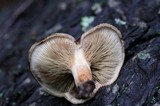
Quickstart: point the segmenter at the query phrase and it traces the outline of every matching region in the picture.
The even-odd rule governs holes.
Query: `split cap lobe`
[[[112,84],[116,80],[118,76],[124,60],[124,47],[120,32],[116,28],[111,25],[107,24],[101,24],[91,29],[82,35],[79,44],[75,44],[75,39],[71,36],[67,34],[59,33],[54,34],[39,42],[34,44],[31,48],[29,52],[29,56],[30,66],[31,71],[34,76],[43,88],[51,94],[60,97],[64,97],[68,100],[74,104],[78,104],[83,103],[93,97],[99,88],[103,86]]]

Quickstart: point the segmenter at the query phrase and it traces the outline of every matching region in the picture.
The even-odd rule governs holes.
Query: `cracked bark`
[[[26,1],[23,1],[19,4],[2,11],[2,13],[11,13],[7,15],[3,14],[0,15],[6,19],[0,21],[0,68],[0,105],[3,106],[45,106],[49,105],[57,106],[61,105],[68,106],[73,105],[63,98],[58,98],[48,94],[43,91],[40,86],[35,80],[29,71],[28,62],[28,51],[31,45],[36,41],[47,36],[51,33],[58,32],[62,32],[70,34],[77,38],[83,33],[82,28],[80,24],[82,17],[87,16],[94,16],[95,18],[94,22],[89,26],[94,26],[99,24],[105,22],[109,23],[115,26],[121,30],[125,44],[125,51],[126,55],[125,62],[123,66],[119,76],[116,82],[109,86],[104,87],[100,89],[95,97],[86,103],[81,105],[90,106],[105,106],[109,105],[114,106],[118,105],[123,106],[146,106],[155,105],[155,106],[160,104],[160,17],[159,13],[160,9],[160,2],[157,0],[144,0],[143,2],[139,0],[124,1],[119,1],[113,0],[117,5],[113,5],[108,2],[101,2],[102,11],[98,14],[94,14],[94,11],[90,9],[95,3],[100,2],[95,0],[94,2],[88,1],[83,1],[79,2],[71,0],[65,1],[60,0],[58,1],[49,0],[35,1],[30,0],[29,3],[18,15],[14,16],[14,15],[18,7],[22,7]],[[114,20],[115,18],[119,18],[127,22],[125,25],[120,25],[116,24]],[[67,7],[64,10],[61,6],[61,3]],[[16,18],[12,18],[13,16]]]

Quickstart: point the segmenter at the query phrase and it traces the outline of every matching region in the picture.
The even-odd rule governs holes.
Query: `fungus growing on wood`
[[[29,52],[29,57],[30,67],[31,71],[35,78],[46,91],[51,94],[58,97],[65,97],[69,101],[74,104],[78,104],[83,103],[92,98],[96,93],[100,87],[112,84],[116,80],[118,76],[124,60],[124,47],[120,32],[113,26],[105,23],[97,26],[84,33],[81,37],[79,43],[71,36],[67,34],[60,33],[56,33],[39,42],[34,44],[31,48]]]

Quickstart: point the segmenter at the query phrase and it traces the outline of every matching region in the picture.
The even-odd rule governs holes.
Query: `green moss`
[[[4,94],[2,93],[0,93],[0,98],[2,98]]]
[[[90,24],[94,21],[95,17],[93,16],[86,16],[82,17],[82,18],[80,23],[82,27],[82,31],[86,31],[89,27]]]
[[[12,102],[12,106],[16,106],[16,103],[14,102]]]
[[[82,3],[83,0],[76,0],[77,5],[78,4]]]
[[[160,89],[159,87],[158,92],[160,95]]]
[[[92,8],[91,6],[92,11],[96,14],[99,14],[102,10],[101,4],[100,3],[97,3],[93,4]]]
[[[156,98],[154,96],[151,101],[151,103],[155,103],[156,102]]]
[[[126,25],[126,22],[118,18],[115,18],[114,20],[117,25]]]
[[[142,51],[139,53],[137,55],[138,58],[144,60],[151,57],[149,53],[146,52],[148,51],[143,50],[145,51]]]
[[[2,74],[2,69],[0,69],[0,74]]]

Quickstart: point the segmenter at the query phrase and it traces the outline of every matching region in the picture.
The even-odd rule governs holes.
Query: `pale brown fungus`
[[[105,23],[97,26],[84,33],[81,38],[78,44],[76,44],[75,39],[71,35],[60,33],[56,33],[39,42],[34,44],[31,48],[29,52],[29,59],[31,72],[40,84],[46,91],[55,96],[61,97],[65,97],[69,101],[74,104],[78,104],[83,103],[90,99],[95,95],[99,88],[103,86],[112,84],[116,80],[118,76],[124,60],[124,47],[121,34],[118,29],[111,25]]]

